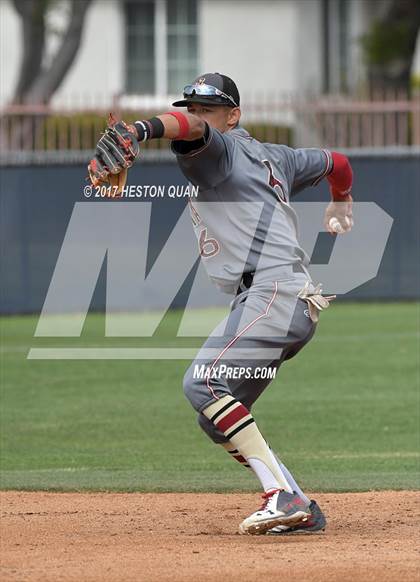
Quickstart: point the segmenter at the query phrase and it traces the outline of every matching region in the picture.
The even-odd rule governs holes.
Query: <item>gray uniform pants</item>
[[[262,369],[277,368],[285,361],[297,354],[312,337],[316,326],[309,317],[306,301],[297,298],[297,293],[304,285],[306,278],[299,277],[292,279],[257,283],[236,297],[231,306],[230,314],[215,329],[202,347],[184,376],[184,393],[198,414],[198,421],[201,427],[215,443],[225,443],[227,438],[201,413],[206,407],[225,395],[232,395],[249,409],[271,381],[270,377],[263,377]]]

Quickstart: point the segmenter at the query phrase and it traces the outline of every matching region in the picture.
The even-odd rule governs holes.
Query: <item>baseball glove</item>
[[[97,144],[94,158],[90,162],[88,166],[89,178],[94,187],[108,183],[111,187],[111,197],[119,197],[127,179],[127,169],[133,165],[133,163],[139,152],[139,144],[136,135],[136,131],[134,127],[126,124],[124,121],[117,121],[111,112],[110,114],[107,128]]]

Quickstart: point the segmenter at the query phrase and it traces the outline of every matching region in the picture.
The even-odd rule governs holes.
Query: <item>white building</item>
[[[168,96],[180,93],[184,85],[202,72],[219,71],[231,76],[237,83],[244,101],[260,94],[270,95],[341,90],[356,87],[363,79],[364,71],[359,39],[386,0],[93,0],[87,15],[80,48],[72,67],[54,98],[54,104],[109,104],[116,95],[148,95],[168,102]],[[4,104],[11,98],[16,83],[21,55],[20,20],[10,0],[0,0],[0,105]],[[66,19],[66,0],[56,1],[48,21],[51,28],[61,29]],[[48,35],[51,54],[57,41],[55,35]]]

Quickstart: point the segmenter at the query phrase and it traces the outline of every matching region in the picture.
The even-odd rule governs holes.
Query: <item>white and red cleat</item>
[[[276,489],[263,494],[264,503],[260,509],[252,514],[241,523],[239,527],[240,534],[260,535],[264,534],[269,530],[279,525],[286,526],[294,526],[307,520],[311,514],[309,507],[304,502],[297,493],[290,493],[284,490]]]

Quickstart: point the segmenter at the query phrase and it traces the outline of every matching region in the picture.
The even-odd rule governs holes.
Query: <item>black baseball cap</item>
[[[206,73],[196,78],[191,84],[184,87],[184,99],[177,101],[172,104],[175,107],[185,107],[189,103],[214,104],[227,105],[233,107],[240,105],[240,97],[239,92],[235,83],[232,79],[223,74],[217,73]]]

